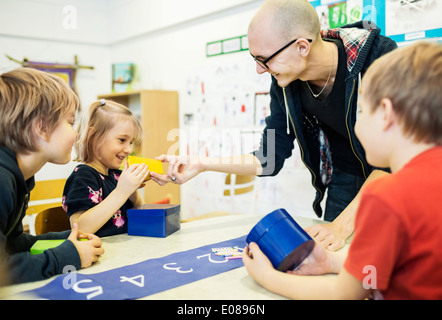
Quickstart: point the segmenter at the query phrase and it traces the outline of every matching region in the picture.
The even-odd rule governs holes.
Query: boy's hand
[[[287,273],[298,275],[320,275],[330,273],[339,273],[340,270],[344,261],[342,255],[337,253],[328,251],[319,245],[315,244],[313,251],[309,255],[296,270],[291,271],[287,271]],[[250,243],[249,247],[244,250],[243,259],[244,264],[250,276],[258,282],[265,275],[275,270],[269,259],[264,254],[256,243]],[[251,256],[249,253],[251,250]]]
[[[83,233],[78,230],[78,224],[74,223],[72,227],[71,233],[67,239],[71,241],[75,246],[79,254],[81,261],[81,267],[86,268],[92,265],[92,263],[98,261],[98,258],[104,253],[104,249],[101,247],[102,243],[100,238],[93,234],[89,234]],[[88,241],[81,241],[78,239],[88,239]]]

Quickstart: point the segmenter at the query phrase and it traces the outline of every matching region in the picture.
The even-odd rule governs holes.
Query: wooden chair
[[[224,196],[238,195],[243,194],[250,192],[254,190],[254,185],[253,183],[255,179],[255,176],[251,175],[243,175],[227,174],[225,182],[226,188],[224,191]]]
[[[30,199],[26,213],[27,220],[29,228],[29,233],[35,236],[35,219],[37,214],[45,210],[45,209],[57,207],[62,204],[62,196],[66,180],[67,179],[56,179],[52,180],[46,180],[36,181],[34,189],[31,192]]]
[[[254,186],[255,176],[253,175],[245,175],[227,174],[225,182],[224,196],[229,196],[231,205],[230,214],[236,213],[239,203],[249,202],[251,203],[249,211],[254,214],[255,208],[255,203],[254,198],[255,194],[254,190],[255,190]]]
[[[55,179],[53,180],[48,180],[36,181],[34,189],[31,192],[29,204],[26,213],[28,215],[36,214],[48,208],[55,207],[61,205],[62,201],[62,197],[66,179]]]
[[[69,219],[66,213],[61,206],[49,208],[42,211],[36,215],[35,220],[35,231],[36,235],[44,234],[50,232],[58,232],[67,230],[71,230]]]

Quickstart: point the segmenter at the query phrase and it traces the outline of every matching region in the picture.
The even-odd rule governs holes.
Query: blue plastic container
[[[131,209],[127,210],[128,220],[128,234],[130,235],[156,237],[166,237],[180,229],[180,205],[156,204],[146,204],[140,209]]]
[[[275,269],[285,272],[297,268],[313,249],[315,244],[314,240],[301,228],[285,209],[277,209],[260,220],[249,233],[246,239],[247,244],[253,242],[257,243],[264,254],[268,257]]]

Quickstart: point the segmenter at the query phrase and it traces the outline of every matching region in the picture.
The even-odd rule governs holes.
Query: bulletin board
[[[378,24],[385,30],[384,34],[399,43],[422,39],[435,39],[439,41],[442,39],[442,20],[440,17],[442,10],[442,2],[434,0],[408,0],[396,1],[392,0],[382,1],[377,0],[376,5],[380,7],[378,18]]]
[[[435,0],[350,0],[344,1],[340,0],[336,1],[330,0],[317,0],[310,1],[317,11],[320,18],[322,28],[333,28],[360,20],[369,20],[374,22],[381,30],[381,34],[389,37],[400,45],[406,44],[408,42],[423,39],[430,39],[441,41],[442,37],[442,19],[439,18],[442,11],[442,2]]]

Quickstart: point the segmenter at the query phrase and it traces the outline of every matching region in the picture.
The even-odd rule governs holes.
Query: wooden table
[[[99,261],[89,268],[83,269],[78,273],[89,274],[97,273],[129,265],[150,259],[162,257],[176,252],[183,251],[247,235],[253,227],[262,217],[254,215],[231,215],[226,216],[194,221],[181,224],[181,229],[166,238],[138,237],[125,234],[102,238],[105,254],[100,257]],[[272,293],[263,288],[248,276],[247,270],[243,267],[236,269],[165,291],[145,297],[142,299],[187,300],[254,300],[285,299],[280,296]],[[23,296],[22,292],[38,288],[53,280],[53,278],[46,280],[10,286],[3,288],[0,294],[0,298],[9,299],[31,299],[36,297]],[[301,217],[294,217],[297,222],[304,228],[324,221]]]

